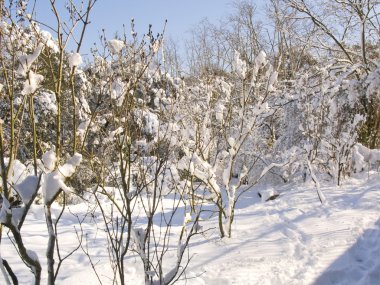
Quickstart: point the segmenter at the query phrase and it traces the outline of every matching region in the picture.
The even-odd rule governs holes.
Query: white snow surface
[[[186,272],[187,281],[181,280],[177,284],[205,285],[236,284],[297,284],[336,285],[359,284],[375,285],[380,283],[380,173],[373,171],[367,173],[360,173],[344,181],[342,187],[321,182],[321,189],[329,203],[322,205],[319,201],[313,183],[291,184],[275,187],[280,196],[275,200],[262,203],[257,193],[269,186],[258,186],[245,194],[237,205],[236,215],[232,228],[232,238],[219,239],[217,228],[217,217],[209,218],[209,214],[205,215],[200,223],[203,229],[211,229],[204,234],[195,236],[190,243],[190,254],[192,258]],[[87,241],[85,245],[91,256],[98,274],[103,284],[111,284],[112,272],[108,259],[106,241],[99,211],[87,216],[81,226],[86,236]],[[39,256],[43,268],[42,285],[47,283],[45,254],[48,235],[44,221],[42,205],[33,205],[31,212],[24,224],[22,232],[28,247]],[[83,252],[78,251],[63,262],[56,284],[100,284],[88,260]],[[64,213],[58,227],[58,240],[63,254],[69,252],[79,243],[76,236],[77,218],[85,217],[89,207],[84,203],[71,206]],[[1,256],[11,264],[19,279],[19,284],[32,284],[32,275],[28,269],[20,260],[9,239],[3,238],[1,248]],[[144,284],[141,262],[137,254],[125,259],[127,284]],[[183,226],[185,213],[183,210],[172,222],[171,234],[178,234]],[[168,254],[173,264],[177,257],[177,248],[169,248]],[[170,197],[165,197],[166,210],[170,211],[172,205]],[[53,204],[53,214],[59,214],[60,206]],[[0,275],[0,285],[5,283],[4,277]],[[165,273],[170,273],[171,267]]]

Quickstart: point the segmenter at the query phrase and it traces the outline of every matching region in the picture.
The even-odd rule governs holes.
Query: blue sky
[[[232,8],[230,4],[233,0],[98,0],[92,12],[91,23],[87,31],[82,52],[88,52],[93,43],[98,41],[99,34],[104,27],[108,38],[113,38],[115,33],[122,34],[124,23],[129,33],[130,31],[130,22],[133,17],[135,19],[136,31],[141,35],[147,32],[149,24],[153,24],[153,32],[157,33],[162,31],[166,18],[168,21],[166,31],[166,37],[170,37],[178,42],[182,42],[189,35],[188,31],[195,25],[203,19],[208,18],[211,22],[215,23],[220,19],[232,12]],[[44,22],[53,23],[54,19],[51,14],[49,0],[37,0],[36,11],[37,18]],[[253,0],[253,2],[262,2],[262,0]],[[63,0],[58,0],[62,6]]]

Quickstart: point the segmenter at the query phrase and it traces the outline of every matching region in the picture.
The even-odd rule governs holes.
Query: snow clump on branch
[[[112,54],[116,54],[120,52],[123,48],[125,46],[123,41],[115,39],[111,39],[113,40],[108,41],[108,48],[109,50]]]
[[[68,59],[70,68],[76,67],[82,64],[83,62],[81,55],[78,53],[70,53]]]

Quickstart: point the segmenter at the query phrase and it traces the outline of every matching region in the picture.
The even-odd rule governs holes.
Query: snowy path
[[[380,285],[380,174],[374,173],[368,181],[367,178],[346,180],[343,187],[322,187],[329,203],[321,206],[312,185],[286,186],[278,190],[281,195],[277,200],[262,203],[256,192],[249,192],[239,205],[233,227],[233,238],[220,240],[216,229],[211,231],[204,236],[199,236],[192,240],[190,252],[193,258],[187,271],[186,279],[179,284],[204,285],[221,285],[240,284],[244,285],[281,284],[310,284],[321,285],[338,284],[342,285],[355,284]],[[112,284],[108,278],[112,275],[109,267],[105,240],[102,232],[95,225],[91,216],[83,224],[83,229],[88,235],[90,253],[104,284]],[[57,284],[99,284],[86,256],[81,252],[77,252],[64,263]],[[44,260],[46,233],[42,209],[34,206],[33,213],[23,231],[28,234],[27,243],[38,253],[43,264]],[[1,247],[7,250],[1,254],[14,266],[20,279],[20,284],[30,284],[31,274],[19,260],[8,240],[4,239]],[[67,212],[61,230],[60,241],[65,248],[72,248],[76,240],[74,228],[78,229],[76,216]],[[138,258],[129,258],[127,268],[128,284],[142,284],[141,265]],[[83,205],[70,206],[72,213],[83,213]],[[204,228],[215,227],[217,220],[203,221]],[[1,276],[0,284],[4,284]]]
[[[194,251],[200,251],[199,258],[206,256],[200,263],[197,259],[192,266],[195,271],[204,270],[204,275],[198,283],[192,281],[191,284],[328,284],[380,284],[380,204],[380,179],[377,177],[362,186],[360,182],[353,179],[347,182],[350,186],[324,188],[324,192],[328,198],[329,204],[321,207],[315,192],[311,188],[303,189],[282,190],[281,198],[270,202],[256,204],[238,211],[234,231],[235,236],[231,240],[214,242],[212,246],[194,247]],[[202,250],[207,254],[201,254]]]

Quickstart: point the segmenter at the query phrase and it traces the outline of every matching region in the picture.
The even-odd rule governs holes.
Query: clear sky
[[[166,36],[180,42],[185,39],[188,31],[195,25],[204,18],[208,18],[211,22],[215,22],[224,16],[228,15],[232,6],[228,4],[234,0],[98,0],[93,9],[91,17],[91,23],[88,27],[85,38],[85,43],[83,47],[83,52],[87,52],[94,42],[98,41],[99,35],[104,27],[108,39],[111,38],[117,33],[121,34],[123,30],[123,24],[126,26],[127,32],[130,32],[130,22],[133,17],[135,21],[136,32],[141,35],[147,32],[149,24],[152,24],[154,33],[162,32],[166,18],[168,21],[166,28]],[[54,25],[54,19],[52,14],[49,0],[37,0],[35,10],[38,19],[44,22]],[[64,0],[58,0],[60,10],[62,11]]]
[[[235,0],[98,0],[93,9],[91,18],[91,22],[86,33],[85,42],[81,52],[87,53],[94,42],[97,42],[102,29],[104,28],[108,38],[112,38],[116,33],[122,34],[124,23],[128,32],[130,32],[130,22],[133,17],[135,19],[136,31],[141,35],[147,32],[149,24],[152,24],[154,33],[162,32],[166,18],[168,21],[165,35],[181,43],[188,35],[188,31],[204,18],[209,19],[212,23],[216,23],[220,19],[232,12],[231,3]],[[54,23],[54,19],[52,16],[49,0],[36,0],[36,12],[37,18],[44,22]],[[252,0],[253,4],[261,3],[266,0]],[[67,1],[61,0],[55,1],[61,5]]]

